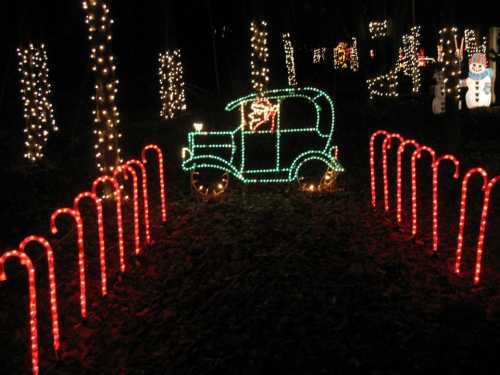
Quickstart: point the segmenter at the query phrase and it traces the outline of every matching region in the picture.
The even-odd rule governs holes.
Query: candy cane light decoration
[[[416,164],[417,160],[421,158],[423,151],[427,152],[431,157],[432,161],[431,166],[435,163],[436,158],[436,154],[434,150],[427,146],[421,146],[413,152],[411,159],[411,181],[412,203],[412,236],[416,236],[418,231],[418,216],[417,193],[417,175]]]
[[[7,277],[4,266],[7,260],[12,257],[17,257],[21,265],[25,267],[28,273],[29,301],[29,308],[30,318],[29,318],[30,334],[31,352],[32,370],[33,374],[36,375],[39,373],[39,358],[38,339],[37,316],[36,278],[35,275],[35,270],[31,261],[25,253],[16,250],[12,250],[3,254],[0,258],[0,281],[6,281]]]
[[[57,217],[61,215],[67,215],[73,218],[76,224],[77,230],[78,263],[80,284],[80,309],[82,318],[87,318],[86,291],[85,261],[84,246],[83,222],[78,211],[68,208],[59,208],[51,215],[50,222],[51,232],[55,235],[59,232],[56,223]]]
[[[397,155],[397,179],[396,200],[397,206],[396,211],[397,221],[400,226],[402,223],[402,157],[405,150],[407,146],[413,146],[416,150],[421,146],[414,140],[406,140],[402,142],[398,148]]]
[[[491,193],[496,184],[500,181],[500,176],[496,176],[489,182],[485,190],[480,224],[480,228],[478,238],[476,254],[476,262],[474,274],[474,283],[478,284],[480,280],[481,268],[481,264],[484,246],[484,242],[487,223],[490,200]]]
[[[138,188],[138,179],[137,174],[133,168],[125,164],[125,165],[115,169],[114,174],[115,179],[118,179],[118,175],[122,174],[124,179],[128,181],[128,173],[132,176],[133,204],[133,212],[134,228],[135,254],[137,255],[141,252],[140,237],[139,217]]]
[[[88,199],[94,202],[96,209],[97,222],[98,232],[99,254],[100,267],[101,281],[101,295],[103,296],[107,295],[107,276],[106,255],[105,244],[104,227],[103,210],[102,203],[99,197],[95,194],[91,192],[84,192],[77,195],[74,201],[73,209],[78,212],[81,217],[81,212],[79,207],[80,203],[83,199]]]
[[[37,236],[27,236],[19,245],[19,252],[26,253],[26,248],[29,243],[37,243],[44,248],[46,254],[48,266],[49,296],[51,315],[52,328],[53,346],[56,353],[58,352],[60,345],[60,339],[59,320],[57,300],[57,290],[55,272],[53,249],[50,244],[45,238]]]
[[[386,136],[382,144],[382,152],[383,174],[384,211],[389,212],[389,190],[388,173],[388,169],[387,150],[391,148],[393,138],[394,139],[399,139],[400,144],[404,142],[404,138],[400,134],[396,133],[393,133]]]
[[[147,176],[147,172],[145,167],[143,163],[137,160],[133,159],[126,162],[125,165],[130,167],[135,166],[141,171],[142,190],[143,196],[143,212],[144,218],[145,238],[147,244],[151,243],[150,225],[149,212],[149,202],[148,191]]]
[[[121,191],[120,186],[115,178],[108,176],[101,176],[94,181],[92,185],[92,190],[93,194],[97,195],[97,190],[100,185],[111,184],[114,190],[114,194],[116,201],[116,207],[117,225],[118,237],[119,257],[120,271],[124,273],[126,268],[125,263],[125,259],[123,227],[122,206],[122,202]]]
[[[435,253],[438,249],[439,235],[438,227],[439,211],[439,205],[438,201],[439,195],[439,187],[438,183],[439,179],[439,168],[440,164],[444,161],[450,161],[454,166],[454,171],[453,178],[458,179],[459,177],[460,163],[454,156],[450,155],[445,155],[440,157],[433,163],[432,168],[433,172],[432,173],[432,207],[433,211],[432,215],[433,235],[433,250]]]
[[[375,208],[376,206],[376,185],[375,164],[375,147],[374,143],[375,143],[377,137],[382,136],[387,137],[390,133],[384,130],[383,130],[379,130],[374,132],[370,138],[369,146],[370,158],[370,171],[371,193],[372,207]]]
[[[158,162],[158,169],[160,185],[161,210],[162,217],[162,221],[165,222],[167,221],[167,217],[166,198],[165,194],[164,171],[164,161],[163,154],[160,148],[156,145],[151,144],[144,147],[141,154],[143,163],[147,165],[147,160],[146,155],[148,151],[152,151],[157,154]]]
[[[458,233],[457,240],[457,244],[455,266],[455,273],[460,274],[461,272],[461,264],[463,248],[464,230],[466,214],[467,199],[468,193],[468,189],[469,181],[473,175],[478,174],[481,176],[483,181],[482,190],[486,192],[488,184],[488,177],[487,173],[484,169],[480,168],[473,168],[467,172],[463,179],[462,183],[461,192],[460,215]]]

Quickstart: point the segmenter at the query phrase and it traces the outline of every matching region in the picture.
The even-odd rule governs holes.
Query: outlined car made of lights
[[[304,164],[314,160],[323,162],[330,171],[341,172],[345,170],[335,157],[337,147],[333,145],[334,121],[334,105],[332,99],[323,91],[312,87],[279,89],[266,91],[259,98],[255,93],[230,102],[226,105],[225,110],[229,112],[239,109],[240,113],[240,124],[234,130],[224,131],[204,131],[200,128],[196,131],[188,133],[188,147],[183,148],[183,156],[182,169],[193,172],[202,169],[217,169],[232,175],[238,180],[247,184],[270,183],[287,183],[297,180],[299,171]],[[298,128],[284,128],[281,123],[281,107],[284,102],[292,99],[305,101],[314,107],[316,118],[311,120],[311,125]],[[274,156],[270,168],[251,168],[247,166],[249,158],[253,155],[247,155],[247,143],[249,138],[256,135],[270,137],[275,141]],[[313,135],[319,141],[320,147],[313,147],[294,156],[291,162],[285,163],[281,160],[280,150],[283,140],[290,134],[298,135],[305,134]],[[324,130],[320,128],[322,115],[328,115],[330,119]],[[246,113],[249,106],[250,114]]]

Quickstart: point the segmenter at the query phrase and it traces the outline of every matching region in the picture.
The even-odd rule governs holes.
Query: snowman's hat
[[[485,66],[487,65],[487,61],[486,56],[484,53],[474,53],[469,60],[469,65],[474,64],[472,63],[481,64]]]

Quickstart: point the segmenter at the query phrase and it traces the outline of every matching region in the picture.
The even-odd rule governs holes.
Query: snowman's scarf
[[[471,80],[476,80],[478,81],[483,79],[490,75],[490,71],[491,70],[487,69],[486,70],[480,73],[475,73],[471,71],[469,71],[469,78],[473,79]]]

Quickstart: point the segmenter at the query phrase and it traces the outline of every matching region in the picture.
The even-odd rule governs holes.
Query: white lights
[[[357,39],[356,37],[352,37],[350,53],[350,68],[353,72],[357,72],[359,69],[359,61],[357,45]]]
[[[320,48],[315,48],[313,51],[313,64],[318,64],[325,60],[325,58],[326,48],[324,47]]]
[[[388,35],[389,31],[388,20],[383,20],[385,21],[373,21],[369,23],[369,29],[370,37],[372,40],[386,37]]]
[[[25,144],[26,150],[23,156],[30,161],[36,162],[44,158],[44,149],[49,135],[51,131],[55,132],[58,131],[54,117],[52,104],[49,100],[51,92],[51,86],[49,82],[48,58],[44,44],[36,47],[31,43],[28,48],[19,48],[17,51],[19,59],[19,71],[21,75],[20,82],[20,89],[23,106],[23,115],[26,125],[24,132],[26,136]]]
[[[290,33],[283,33],[282,37],[284,48],[288,78],[288,82],[289,86],[297,86],[295,66],[294,49],[291,40]]]
[[[160,113],[161,117],[167,120],[172,119],[180,112],[185,111],[187,108],[185,96],[182,61],[181,58],[181,53],[179,49],[169,50],[159,54],[159,61],[160,65],[159,70],[160,95],[161,101],[161,109]]]
[[[94,117],[94,133],[98,139],[94,147],[97,166],[101,173],[112,173],[116,166],[123,162],[120,156],[119,139],[123,136],[119,133],[120,115],[116,103],[117,88],[118,82],[115,75],[116,68],[111,49],[111,43],[112,39],[111,28],[114,22],[110,15],[110,10],[104,0],[83,1],[83,8],[86,14],[86,23],[88,27],[92,68],[95,78],[95,95],[91,98],[95,102]]]
[[[252,87],[256,92],[259,97],[266,90],[269,80],[269,69],[267,65],[269,55],[267,37],[267,23],[263,21],[258,22],[252,21],[250,26],[251,38],[251,52],[250,56],[251,74],[251,79]]]
[[[474,54],[478,53],[487,54],[487,38],[483,36],[482,41],[480,46],[479,42],[479,38],[475,30],[469,29],[465,29],[464,32],[465,46],[465,50],[470,58]]]
[[[449,28],[444,28],[439,31],[439,36],[440,38],[439,43],[441,46],[441,55],[439,59],[441,62],[441,70],[443,74],[443,94],[452,97],[457,101],[460,99],[460,80],[459,78],[461,73],[459,57],[457,55],[456,41],[457,39],[457,28],[453,27]]]
[[[199,122],[195,122],[194,124],[193,122],[193,127],[197,132],[201,132],[203,130],[204,126],[204,124]]]

